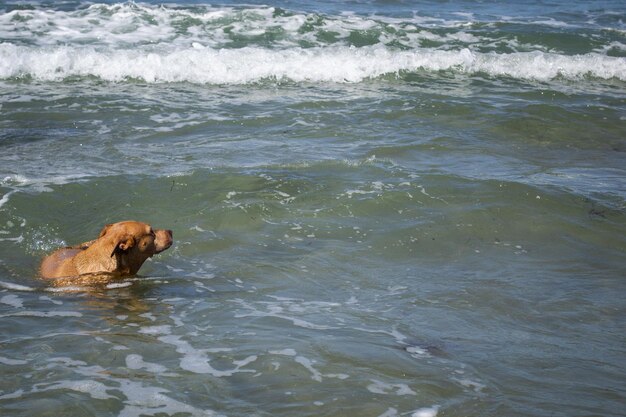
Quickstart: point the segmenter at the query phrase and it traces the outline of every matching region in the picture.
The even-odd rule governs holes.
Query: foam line
[[[159,52],[143,50],[100,49],[78,46],[62,46],[51,48],[19,46],[7,42],[0,44],[0,80],[28,77],[44,81],[62,81],[71,77],[96,77],[106,81],[123,82],[130,80],[142,80],[149,83],[187,82],[201,84],[247,84],[270,80],[286,80],[294,82],[325,82],[354,83],[383,76],[421,71],[430,72],[449,71],[467,75],[484,74],[488,76],[545,81],[561,78],[575,80],[587,77],[626,81],[626,59],[593,53],[572,56],[546,52],[490,53],[473,52],[466,48],[459,51],[424,49],[405,51],[393,50],[381,45],[358,48],[345,46],[309,48],[270,49],[255,47],[246,47],[239,49],[188,49]]]

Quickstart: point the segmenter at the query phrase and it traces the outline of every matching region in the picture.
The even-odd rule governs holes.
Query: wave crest
[[[449,71],[468,75],[481,74],[496,77],[511,77],[516,79],[546,81],[558,78],[575,80],[586,77],[626,81],[626,59],[593,53],[571,56],[541,52],[524,52],[505,54],[472,52],[468,49],[449,51],[422,49],[407,51],[395,51],[380,45],[358,48],[342,46],[319,48],[292,48],[280,50],[251,47],[236,49],[214,49],[195,44],[190,48],[168,52],[151,52],[139,50],[97,50],[91,47],[64,46],[52,48],[31,47],[2,43],[0,47],[0,79],[31,78],[46,81],[60,81],[74,77],[96,77],[105,81],[120,82],[135,78],[150,83],[188,82],[202,84],[249,84],[269,79],[298,82],[358,82],[387,75],[424,71],[428,72]]]

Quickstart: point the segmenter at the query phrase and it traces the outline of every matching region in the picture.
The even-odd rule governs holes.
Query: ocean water
[[[0,416],[415,416],[623,416],[626,392],[626,4],[621,1],[421,1],[399,0],[236,2],[66,2],[0,1]],[[145,263],[138,277],[103,286],[55,288],[38,278],[38,263],[52,249],[93,239],[105,223],[135,218],[174,231],[175,246]]]

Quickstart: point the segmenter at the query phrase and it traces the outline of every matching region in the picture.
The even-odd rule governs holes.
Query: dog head
[[[154,229],[148,224],[135,221],[125,221],[106,225],[102,230],[98,239],[106,241],[111,250],[110,256],[117,259],[119,267],[123,269],[127,269],[129,274],[135,274],[146,260],[154,255],[162,252],[170,247],[173,242],[171,230],[158,229]]]

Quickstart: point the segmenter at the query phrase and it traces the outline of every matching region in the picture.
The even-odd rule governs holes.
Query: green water
[[[15,5],[0,6],[0,114],[0,416],[412,416],[622,416],[625,399],[626,251],[626,147],[622,5],[606,2],[598,9],[576,5],[534,3],[524,6],[476,3],[459,4],[291,4],[287,7],[104,5],[93,8],[76,1],[57,6],[37,4],[8,19]],[[54,249],[95,238],[103,225],[130,218],[173,230],[174,246],[144,264],[138,276],[108,286],[52,288],[37,276],[40,259]],[[412,53],[425,65],[398,65]]]
[[[136,86],[123,88],[135,98],[131,102],[97,88],[78,97],[56,93],[39,100],[6,102],[2,109],[12,119],[3,143],[2,267],[2,410],[8,415],[203,415],[209,411],[229,415],[394,415],[421,411],[453,415],[620,415],[623,358],[625,221],[621,170],[623,137],[609,98],[577,118],[586,96],[519,92],[524,101],[512,96],[502,108],[489,103],[489,94],[456,96],[423,92],[413,95],[386,83],[303,92],[298,88],[259,89],[241,101],[237,91]],[[119,287],[51,291],[35,276],[39,257],[58,246],[92,239],[104,223],[130,218],[173,229],[176,245],[143,266],[139,278]],[[174,92],[197,106],[180,110],[167,94]],[[173,116],[158,117],[167,105]]]

